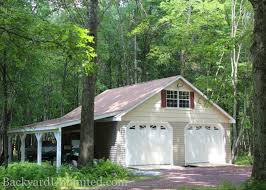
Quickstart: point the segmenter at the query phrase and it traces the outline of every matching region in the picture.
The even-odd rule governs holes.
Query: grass
[[[239,155],[236,160],[235,163],[237,165],[244,165],[248,166],[253,164],[253,158],[251,156],[247,155]]]
[[[253,181],[249,180],[251,181],[248,181],[239,186],[235,186],[231,184],[227,183],[221,185],[217,187],[190,187],[178,188],[178,190],[266,190],[266,183],[264,180],[263,182]]]
[[[0,167],[0,190],[11,189],[17,190],[32,189],[45,190],[68,189],[75,189],[87,187],[104,186],[108,186],[117,184],[120,185],[125,183],[130,180],[135,180],[139,178],[134,176],[129,170],[115,164],[110,161],[105,161],[101,160],[96,162],[91,166],[84,167],[80,169],[74,167],[68,166],[62,166],[60,170],[56,172],[56,168],[52,166],[47,163],[43,163],[41,166],[34,163],[15,163],[11,164],[6,168]]]

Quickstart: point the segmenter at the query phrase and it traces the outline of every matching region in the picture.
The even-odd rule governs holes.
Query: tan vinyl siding
[[[230,133],[231,129],[230,131],[230,124],[224,123],[222,123],[223,128],[224,126],[225,132],[226,143],[225,145],[226,157],[226,161],[227,163],[231,163],[232,162],[231,155],[231,146]]]
[[[125,134],[126,124],[127,126],[128,122],[117,122],[116,126],[115,127],[116,131],[116,135],[114,140],[115,142],[111,148],[110,153],[110,160],[121,165],[125,166],[126,147],[125,146]]]
[[[157,121],[180,122],[204,123],[228,123],[229,119],[222,114],[218,109],[214,107],[204,100],[205,99],[195,92],[195,109],[185,108],[161,108],[161,97],[159,92],[152,97],[122,117],[122,121]],[[170,90],[193,91],[190,88],[180,81],[178,81],[165,89]],[[177,83],[184,85],[177,89]]]
[[[106,158],[104,159],[109,159],[114,162],[120,164],[124,166],[125,164],[125,126],[129,122],[101,122],[95,124],[95,158],[99,159]]]
[[[184,130],[185,126],[189,123],[175,122],[170,122],[169,124],[172,126],[173,130],[173,159],[174,165],[178,165],[181,166],[185,165],[185,152],[184,135]]]

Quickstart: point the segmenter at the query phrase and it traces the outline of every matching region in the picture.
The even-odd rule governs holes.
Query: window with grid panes
[[[167,107],[176,107],[185,108],[189,108],[189,92],[185,91],[173,91],[167,90],[166,95],[166,103]]]

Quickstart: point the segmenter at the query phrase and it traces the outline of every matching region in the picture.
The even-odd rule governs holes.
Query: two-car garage
[[[173,165],[174,160],[173,149],[173,140],[174,132],[173,127],[167,122],[150,123],[140,122],[131,122],[126,129],[126,166],[143,165]],[[213,125],[203,124],[188,124],[184,129],[184,157],[186,165],[194,163],[225,163],[225,145],[224,130],[222,126],[218,124]]]

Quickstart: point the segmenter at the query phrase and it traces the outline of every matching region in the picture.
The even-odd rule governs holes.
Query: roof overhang
[[[52,124],[45,125],[40,127],[32,126],[26,126],[19,128],[12,129],[8,130],[8,134],[23,133],[28,133],[45,132],[49,132],[57,130],[61,128],[67,127],[79,124],[81,123],[81,120],[79,119],[75,119],[71,120],[67,120],[64,122],[60,122]],[[99,115],[95,115],[94,118],[95,121],[107,118],[109,118],[110,121],[116,121],[112,119],[114,119],[114,116],[121,112],[120,110],[119,112],[115,112]]]
[[[80,124],[80,119],[76,120],[70,120],[66,122],[62,123],[57,123],[44,126],[40,127],[36,127],[26,126],[20,128],[12,129],[8,130],[8,134],[23,133],[27,133],[44,132],[48,132],[58,130],[58,129],[74,125],[79,124]]]

